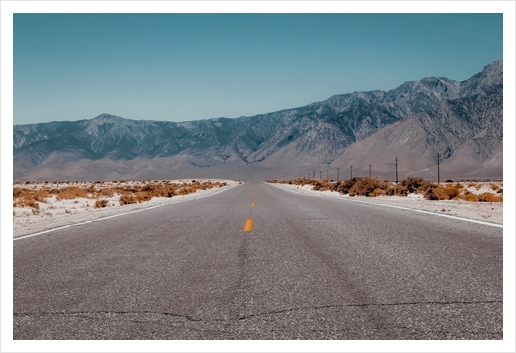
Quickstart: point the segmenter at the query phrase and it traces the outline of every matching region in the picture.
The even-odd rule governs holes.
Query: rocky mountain
[[[357,173],[365,173],[370,163],[376,175],[392,178],[394,158],[400,158],[399,170],[405,174],[433,174],[438,151],[442,156],[442,164],[449,176],[494,177],[501,177],[502,167],[503,109],[503,62],[497,61],[487,66],[478,74],[463,82],[433,77],[407,82],[390,91],[356,92],[333,96],[326,100],[298,108],[234,119],[221,118],[177,123],[151,120],[135,121],[107,114],[88,120],[22,125],[13,126],[14,180],[131,179],[217,176],[240,178],[298,177],[308,175],[309,171],[343,168],[353,165]]]

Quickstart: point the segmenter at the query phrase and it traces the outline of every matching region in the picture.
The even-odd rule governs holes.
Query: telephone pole
[[[351,170],[351,180],[353,178],[352,173],[352,166],[350,166]]]
[[[398,160],[399,160],[397,155],[396,158],[396,184],[398,184]]]
[[[440,154],[438,151],[437,159],[437,163],[438,179],[438,185],[440,182]]]
[[[371,178],[371,164],[369,164],[369,178]]]
[[[337,182],[339,182],[339,174],[340,168],[337,168],[338,173],[337,176]]]

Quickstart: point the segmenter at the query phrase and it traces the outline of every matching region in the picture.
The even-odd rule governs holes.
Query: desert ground
[[[207,196],[239,184],[239,181],[215,179],[182,179],[176,180],[89,182],[14,183],[13,190],[13,238],[79,223],[92,221],[127,213],[139,212],[148,208],[157,207],[170,203],[175,203]],[[172,196],[153,196],[161,193],[165,190],[165,186],[174,191]]]
[[[139,212],[145,209],[208,196],[223,189],[240,184],[240,181],[216,179],[183,179],[177,180],[90,182],[33,183],[13,183],[13,237],[19,237],[52,229],[133,212]],[[410,193],[406,196],[377,196],[373,197],[344,195],[338,192],[327,190],[313,190],[313,185],[299,185],[284,183],[273,183],[273,185],[299,193],[321,197],[339,198],[352,202],[365,202],[412,209],[499,224],[503,224],[503,202],[473,202],[460,199],[452,200],[426,200],[422,194]],[[499,182],[465,184],[463,189],[474,195],[479,195],[490,192],[494,189],[503,190],[503,183]],[[162,189],[167,185],[175,190],[174,195],[167,197],[155,192],[153,197],[149,192],[151,186],[157,186]]]
[[[452,200],[426,200],[423,194],[410,193],[406,196],[378,196],[372,197],[343,195],[338,192],[327,190],[324,191],[314,190],[311,185],[299,185],[279,183],[272,184],[299,193],[315,195],[321,197],[341,198],[351,202],[363,202],[379,204],[389,206],[406,208],[447,215],[492,223],[503,224],[503,202],[473,202],[460,199]],[[480,183],[464,183],[464,189],[474,195],[481,195],[485,193],[494,193],[494,189],[502,190],[503,186],[503,182],[488,182]],[[441,184],[446,187],[446,182]]]

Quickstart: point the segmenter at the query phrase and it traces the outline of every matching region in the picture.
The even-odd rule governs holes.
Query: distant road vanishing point
[[[145,211],[76,226],[14,241],[14,297],[13,308],[14,340],[131,339],[146,340],[289,339],[391,340],[406,339],[503,339],[503,279],[502,275],[503,229],[399,209],[293,193],[261,182],[249,182],[205,198],[163,206]]]

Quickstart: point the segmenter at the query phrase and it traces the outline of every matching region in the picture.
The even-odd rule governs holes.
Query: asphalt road
[[[14,241],[14,339],[395,339],[503,339],[502,229],[488,226],[392,208],[298,194],[262,183],[250,182],[206,198],[173,204],[146,211],[54,231],[46,234]]]

